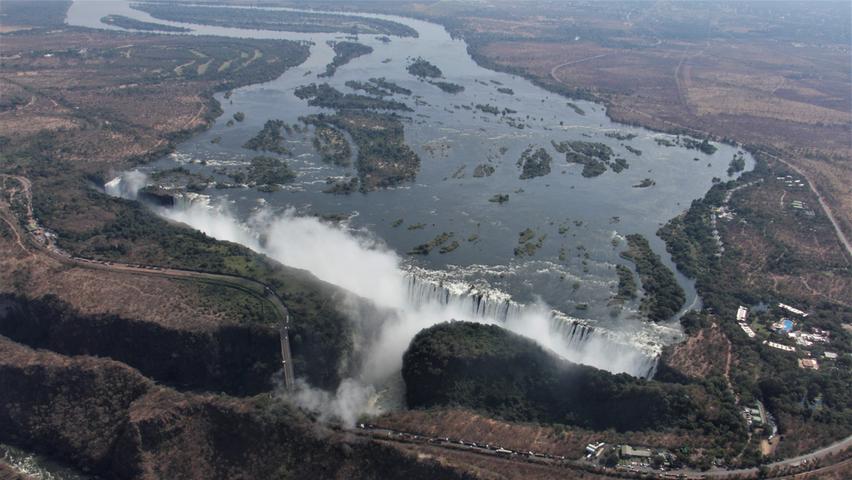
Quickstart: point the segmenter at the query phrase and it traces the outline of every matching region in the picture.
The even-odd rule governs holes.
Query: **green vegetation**
[[[616,139],[622,141],[628,141],[634,139],[639,135],[631,133],[613,132],[608,132],[604,134],[607,137]]]
[[[714,145],[710,144],[708,140],[704,139],[701,141],[688,137],[681,137],[681,145],[689,149],[693,149],[701,151],[703,153],[710,155],[714,154],[718,150]]]
[[[406,67],[407,71],[412,75],[422,78],[437,78],[443,75],[442,71],[436,66],[421,57],[420,56]]]
[[[510,88],[502,87],[501,88],[497,88],[497,92],[510,95],[514,95],[514,91]]]
[[[570,163],[577,163],[583,165],[582,175],[587,178],[599,176],[606,171],[608,166],[612,167],[616,174],[628,166],[625,159],[616,159],[616,162],[611,161],[614,153],[608,145],[601,143],[582,141],[564,141],[560,142],[550,141],[557,152],[566,154],[566,161]]]
[[[501,112],[499,108],[495,106],[488,104],[475,104],[475,108],[485,113],[488,113],[494,115],[499,115]]]
[[[369,81],[370,82],[376,85],[376,86],[394,94],[411,95],[412,91],[406,88],[400,86],[393,82],[387,80],[383,77],[379,78],[370,78]]]
[[[542,146],[534,150],[534,146],[530,145],[522,152],[521,156],[517,162],[517,164],[521,169],[520,179],[528,179],[548,175],[551,171],[551,167],[552,157]]]
[[[331,163],[335,165],[347,167],[351,165],[351,159],[352,153],[350,145],[343,133],[334,128],[324,125],[320,125],[316,127],[314,138],[312,142],[314,147],[320,154],[323,161],[327,163]]]
[[[319,77],[329,77],[333,76],[337,68],[346,64],[355,58],[372,53],[374,48],[356,42],[340,41],[329,41],[328,43],[332,48],[335,53],[331,63],[327,64],[325,73],[319,75]]]
[[[700,404],[696,399],[701,393],[700,388],[637,379],[626,374],[616,375],[590,367],[561,360],[532,341],[496,326],[462,322],[437,324],[418,333],[404,355],[402,373],[406,388],[406,399],[410,409],[449,406],[469,408],[512,421],[557,423],[601,430],[610,428],[621,431],[662,430],[670,428],[685,428],[700,431],[734,431],[742,433],[743,426],[733,403]]]
[[[245,172],[237,172],[230,174],[231,178],[238,183],[244,183],[251,186],[266,187],[266,190],[274,186],[287,183],[296,178],[296,174],[289,167],[285,161],[277,158],[265,156],[258,156],[251,159],[250,164]]]
[[[450,243],[445,245],[440,248],[439,253],[444,254],[451,252],[457,249],[460,245],[458,241],[454,240]]]
[[[487,164],[480,164],[475,167],[473,174],[473,177],[479,178],[482,177],[487,177],[492,175],[495,171],[495,167]]]
[[[252,138],[243,144],[243,148],[252,150],[276,153],[282,155],[289,155],[290,151],[283,145],[284,137],[281,132],[285,124],[282,120],[268,120],[260,131]]]
[[[542,234],[537,238],[535,238],[535,233],[532,229],[528,228],[519,233],[518,245],[514,250],[514,256],[519,257],[527,256],[530,257],[534,256],[537,251],[543,246],[543,243],[546,238],[546,234]]]
[[[396,228],[400,226],[404,223],[404,219],[400,218],[391,223],[391,227]]]
[[[433,249],[443,245],[452,238],[454,234],[451,232],[442,232],[428,242],[414,247],[413,249],[409,251],[409,255],[428,255]],[[453,242],[456,246],[446,252],[442,249],[441,253],[446,253],[459,247],[457,242]]]
[[[414,179],[419,169],[420,159],[404,141],[403,126],[398,116],[369,112],[344,111],[333,115],[320,114],[303,118],[303,122],[320,127],[334,127],[350,134],[358,149],[356,164],[360,186],[360,190],[364,192],[397,185]]]
[[[585,115],[585,111],[580,107],[579,106],[572,102],[567,102],[567,106],[571,108],[577,114],[583,116]]]
[[[101,18],[100,21],[105,24],[127,29],[145,31],[174,32],[189,32],[190,29],[142,21],[121,15],[109,15]]]
[[[633,185],[633,188],[646,188],[655,185],[656,183],[655,181],[649,178],[645,178],[637,184]]]
[[[655,138],[654,140],[658,145],[668,147],[673,147],[677,144],[665,138]]]
[[[441,81],[430,81],[431,84],[436,86],[443,91],[448,93],[455,94],[462,92],[465,88],[461,85],[449,82]]]
[[[635,299],[637,295],[637,286],[633,272],[630,268],[620,264],[615,266],[618,278],[618,282],[617,293],[614,297],[619,300],[624,300]]]
[[[360,90],[370,95],[381,97],[390,96],[392,93],[372,83],[368,82],[363,82],[354,80],[350,80],[345,82],[345,86],[346,86],[354,90]]]
[[[424,223],[417,223],[415,224],[409,225],[407,228],[409,231],[418,230],[422,229],[426,227],[426,224]]]
[[[245,113],[243,112],[237,112],[233,114],[233,119],[237,121],[237,122],[241,122],[244,121],[245,117]]]
[[[640,309],[650,320],[655,322],[666,321],[675,315],[683,305],[685,300],[685,293],[676,280],[673,273],[662,263],[660,256],[653,252],[647,241],[642,235],[636,234],[626,236],[628,248],[621,256],[632,261],[639,276],[644,294],[640,304]]]
[[[327,108],[338,109],[368,109],[414,111],[409,107],[401,102],[355,94],[344,94],[326,83],[318,85],[313,84],[297,87],[293,93],[299,98],[304,100],[307,99],[309,105]]]
[[[343,179],[335,179],[330,177],[326,179],[327,188],[322,191],[325,193],[347,195],[358,191],[359,181],[357,177],[347,177]]]
[[[505,203],[509,201],[509,194],[496,194],[490,198],[489,202],[501,204]]]
[[[612,170],[616,173],[619,173],[625,169],[629,168],[629,164],[626,159],[619,157],[615,158],[611,165]]]
[[[300,12],[275,10],[262,10],[242,8],[198,6],[169,3],[142,3],[133,5],[133,8],[144,11],[159,19],[198,24],[251,29],[317,33],[347,33],[378,34],[413,37],[417,36],[417,31],[403,24],[392,21],[339,14]]]
[[[633,147],[629,145],[625,145],[625,149],[634,154],[638,156],[640,156],[642,155],[642,151]]]
[[[735,154],[730,162],[727,172],[728,176],[731,176],[744,170],[745,166],[745,160],[743,152],[739,152]]]

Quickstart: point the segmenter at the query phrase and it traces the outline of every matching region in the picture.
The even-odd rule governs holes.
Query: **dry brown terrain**
[[[729,351],[731,347],[724,334],[714,322],[710,327],[701,330],[696,334],[688,337],[684,342],[674,345],[664,356],[664,362],[679,373],[687,377],[700,378],[707,378],[720,375],[725,375],[728,369],[727,363]]]

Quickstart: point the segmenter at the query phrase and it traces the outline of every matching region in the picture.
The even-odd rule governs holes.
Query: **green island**
[[[350,177],[338,178],[328,177],[326,180],[326,185],[329,185],[322,191],[325,193],[341,195],[348,195],[357,191],[359,186],[359,179],[356,177]]]
[[[616,374],[563,360],[531,340],[497,326],[455,321],[436,325],[421,331],[414,337],[404,355],[402,373],[409,408],[464,407],[511,421],[552,423],[600,430],[613,429],[619,432],[687,428],[727,434],[732,431],[741,434],[744,427],[733,404],[720,402],[706,394],[707,387],[642,380],[625,374]]]
[[[283,145],[284,139],[282,132],[286,124],[281,120],[267,120],[262,129],[253,137],[243,144],[243,148],[256,151],[270,152],[282,155],[290,155],[290,150]]]
[[[383,114],[374,112],[345,110],[332,115],[324,114],[313,115],[300,119],[305,123],[320,127],[333,127],[348,132],[358,149],[356,164],[361,191],[365,192],[398,185],[415,179],[420,167],[420,157],[405,143],[403,127],[399,117],[391,114]]]
[[[615,266],[618,279],[617,292],[614,298],[617,300],[626,300],[635,299],[637,295],[637,285],[632,270],[624,265],[619,264]]]
[[[233,119],[237,121],[237,122],[241,122],[244,121],[245,117],[245,113],[240,111],[233,113]]]
[[[624,146],[626,150],[638,156],[640,156],[642,155],[642,151],[629,145],[626,145]]]
[[[509,194],[495,194],[488,200],[489,202],[501,204],[505,203],[509,201]]]
[[[182,27],[178,27],[137,20],[123,15],[107,15],[100,19],[101,23],[127,29],[143,31],[153,31],[179,33],[184,33],[192,30]]]
[[[501,93],[509,95],[514,95],[514,91],[510,88],[504,87],[497,88],[497,90],[500,94]]]
[[[386,90],[371,82],[365,82],[354,80],[350,80],[345,82],[345,86],[357,91],[358,90],[364,91],[367,94],[379,97],[391,96],[392,94],[390,91]]]
[[[529,179],[544,176],[551,172],[552,156],[542,147],[535,149],[534,145],[529,145],[522,153],[517,163],[521,170],[520,179]]]
[[[168,190],[183,190],[196,192],[200,192],[206,189],[214,180],[212,177],[190,172],[186,167],[181,166],[152,173],[148,179],[155,183],[157,187],[164,187]],[[143,196],[147,195],[144,191],[139,193]],[[149,194],[154,190],[148,190]]]
[[[631,133],[613,132],[606,132],[605,135],[607,137],[616,139],[622,141],[627,141],[632,140],[639,135]]]
[[[640,279],[644,294],[640,303],[640,310],[650,321],[659,322],[668,320],[678,313],[685,301],[685,293],[677,282],[673,273],[663,264],[659,255],[653,252],[647,240],[641,234],[631,234],[626,236],[628,248],[620,256],[633,262]]]
[[[308,105],[334,109],[367,109],[413,111],[410,107],[403,103],[393,100],[388,100],[355,94],[345,94],[326,83],[318,85],[313,83],[298,87],[293,92],[299,99],[308,100]]]
[[[737,152],[733,157],[729,164],[727,171],[728,176],[732,176],[737,173],[742,172],[745,168],[745,160],[743,152]]]
[[[430,81],[429,83],[439,88],[443,91],[447,93],[456,94],[465,90],[464,86],[457,84],[449,82],[443,81]]]
[[[708,155],[712,155],[717,151],[717,147],[711,144],[706,138],[700,141],[697,140],[690,137],[680,137],[680,144],[686,148],[691,149],[698,150]]]
[[[435,248],[443,246],[447,242],[455,235],[451,232],[442,232],[428,242],[416,246],[409,251],[409,255],[427,255]],[[446,253],[453,250],[458,247],[458,242],[454,241],[455,245],[452,249],[444,251],[443,247],[440,253]]]
[[[480,164],[475,167],[472,176],[478,178],[485,177],[489,177],[495,172],[495,168],[491,165],[487,164]]]
[[[610,165],[612,169],[615,173],[619,173],[624,170],[629,168],[629,164],[627,160],[621,157],[616,157]]]
[[[373,52],[373,48],[356,42],[342,41],[329,41],[328,43],[332,48],[335,53],[335,55],[330,63],[326,65],[326,71],[317,77],[330,77],[334,75],[336,69],[348,63],[352,60],[358,57],[369,54]]]
[[[412,91],[384,78],[383,76],[379,78],[370,78],[369,82],[373,84],[377,87],[387,91],[393,94],[411,95]]]
[[[421,57],[418,57],[411,62],[406,68],[406,69],[410,74],[420,78],[440,78],[443,74],[442,72],[438,67]]]
[[[583,141],[564,141],[560,142],[550,141],[557,152],[565,154],[567,163],[575,163],[583,165],[582,176],[589,178],[599,176],[605,172],[608,166],[612,168],[617,173],[627,167],[627,162],[623,159],[612,160],[614,153],[608,145],[602,143]]]
[[[257,156],[252,158],[246,170],[228,173],[234,182],[264,189],[265,190],[272,190],[278,185],[287,183],[296,178],[296,174],[289,167],[285,161],[277,158],[266,156]]]
[[[547,235],[543,234],[536,238],[536,233],[530,227],[519,233],[518,246],[514,248],[513,256],[520,257],[525,257],[523,256],[532,257],[542,247]]]
[[[650,187],[656,185],[656,183],[653,179],[647,178],[646,178],[642,180],[637,184],[635,184],[631,187],[636,188],[645,188]]]
[[[352,154],[351,147],[344,134],[336,129],[326,125],[319,125],[316,128],[314,137],[312,141],[313,146],[320,154],[323,161],[334,165],[347,167],[351,165],[351,158]]]
[[[494,115],[498,115],[501,113],[500,108],[489,104],[475,104],[475,108],[485,113],[488,113]]]
[[[585,111],[580,107],[574,103],[572,102],[567,102],[567,106],[571,108],[576,114],[583,116],[585,115]]]

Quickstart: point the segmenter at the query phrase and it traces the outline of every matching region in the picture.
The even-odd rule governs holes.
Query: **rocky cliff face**
[[[272,389],[271,378],[280,368],[280,353],[278,332],[274,328],[261,325],[227,325],[213,326],[206,330],[179,330],[154,323],[124,318],[113,315],[81,315],[62,302],[50,297],[34,300],[18,297],[0,296],[0,301],[5,307],[5,313],[0,312],[0,334],[32,347],[48,349],[66,355],[91,355],[111,358],[137,369],[146,376],[161,383],[184,389],[224,392],[234,395],[251,395]]]
[[[468,478],[464,474],[430,461],[422,461],[394,448],[327,429],[312,422],[288,403],[265,395],[247,400],[219,395],[183,393],[156,385],[135,370],[115,361],[90,357],[70,357],[29,348],[0,336],[0,440],[50,455],[107,478],[126,479],[203,479],[218,478],[241,479],[288,478],[409,478],[414,480],[440,478]]]

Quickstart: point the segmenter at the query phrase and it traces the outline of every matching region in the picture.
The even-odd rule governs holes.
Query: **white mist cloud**
[[[136,199],[138,191],[142,188],[146,186],[147,180],[147,176],[143,173],[137,170],[123,172],[120,176],[119,176],[106,183],[104,187],[106,192],[110,195],[130,199]]]

